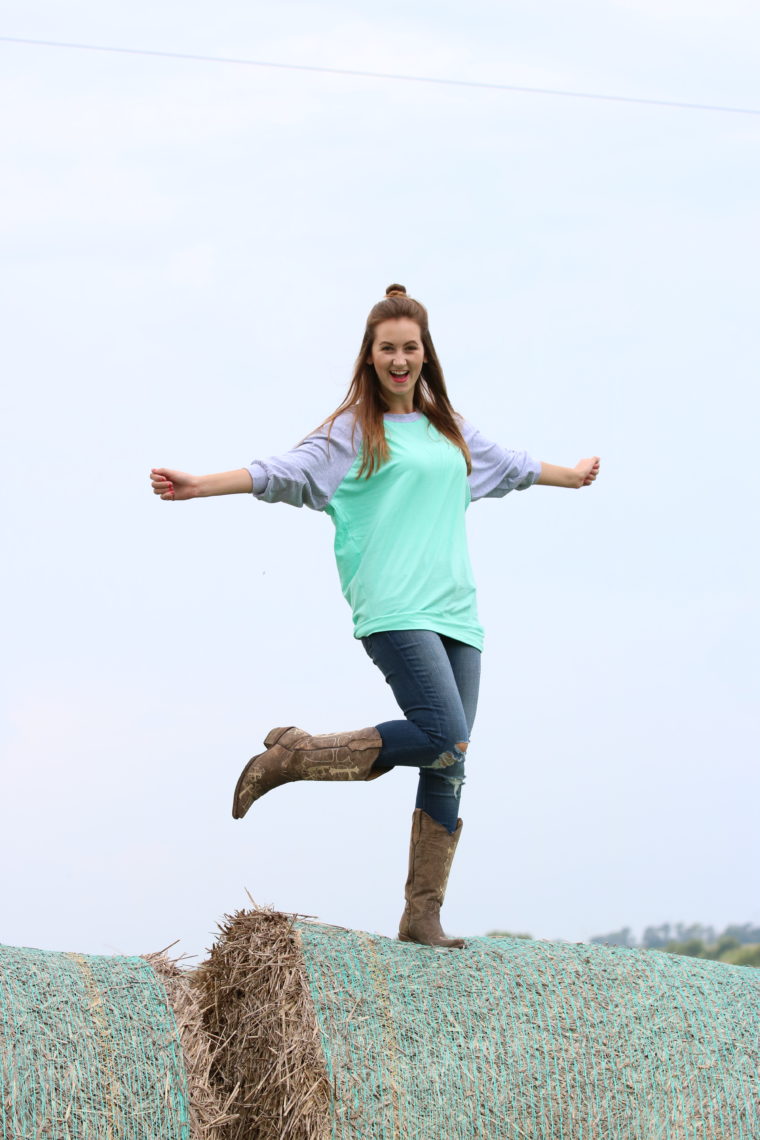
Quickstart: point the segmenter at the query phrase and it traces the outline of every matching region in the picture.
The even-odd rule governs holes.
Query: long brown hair
[[[364,335],[346,396],[336,410],[325,422],[330,428],[337,417],[349,410],[354,412],[356,425],[362,432],[362,460],[358,475],[366,474],[367,478],[391,457],[385,434],[383,416],[388,410],[374,367],[369,360],[377,326],[387,319],[409,318],[419,325],[426,360],[413,394],[413,408],[424,415],[437,430],[461,450],[466,462],[468,475],[471,471],[471,457],[449,399],[441,366],[429,332],[427,311],[421,303],[407,295],[403,285],[393,284],[388,286],[385,298],[373,306],[369,314]]]

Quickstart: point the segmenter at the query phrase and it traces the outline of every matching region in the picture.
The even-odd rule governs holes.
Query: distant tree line
[[[589,942],[624,947],[662,950],[669,953],[721,961],[731,964],[760,967],[760,927],[746,923],[729,925],[721,932],[716,932],[714,927],[700,924],[667,923],[645,928],[641,940],[637,941],[629,927],[602,935],[593,936]]]
[[[699,924],[668,923],[657,926],[645,927],[641,940],[637,941],[629,927],[602,935],[593,936],[589,942],[629,948],[654,949],[670,953],[725,962],[730,964],[760,967],[760,927],[746,923],[729,925],[721,932],[716,932],[715,927]],[[499,930],[489,931],[487,937],[496,937],[530,939],[530,934]]]

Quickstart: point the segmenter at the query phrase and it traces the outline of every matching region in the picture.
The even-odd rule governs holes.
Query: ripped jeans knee
[[[416,807],[424,811],[434,819],[445,826],[452,833],[457,829],[461,791],[465,778],[465,751],[455,746],[449,750],[440,754],[432,764],[420,768]]]
[[[439,770],[450,777],[454,777],[453,769],[458,767],[461,768],[461,781],[464,777],[464,764],[466,751],[468,745],[466,741],[458,744],[452,745],[450,749],[441,753],[428,765],[421,765],[421,767],[427,767],[433,770]]]

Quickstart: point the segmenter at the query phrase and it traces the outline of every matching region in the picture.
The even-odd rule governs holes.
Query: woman
[[[439,915],[462,824],[458,814],[466,755],[477,704],[483,632],[477,617],[475,591],[466,543],[464,512],[472,499],[499,496],[534,484],[579,488],[593,483],[599,470],[598,457],[581,460],[573,469],[542,463],[488,441],[452,410],[424,308],[399,285],[390,285],[385,298],[371,309],[348,393],[334,415],[290,452],[238,470],[198,477],[161,467],[150,473],[155,495],[175,501],[212,495],[251,493],[263,502],[281,501],[326,512],[335,524],[335,551],[343,592],[353,610],[354,633],[384,675],[405,717],[353,732],[315,737],[293,726],[272,729],[265,739],[265,749],[245,766],[235,790],[232,815],[239,820],[266,791],[295,780],[371,780],[398,765],[419,767],[420,775],[410,843],[409,868],[399,939],[439,947],[463,947],[463,940],[444,937]]]

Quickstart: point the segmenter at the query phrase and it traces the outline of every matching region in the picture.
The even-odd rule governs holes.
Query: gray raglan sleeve
[[[282,455],[254,461],[247,467],[252,479],[254,497],[266,502],[284,502],[297,507],[305,506],[315,510],[323,510],[352,466],[360,444],[360,432],[351,413],[345,413],[335,420],[330,431],[325,425],[319,428],[293,449]]]
[[[465,421],[462,425],[463,435],[471,453],[472,471],[469,480],[472,500],[488,497],[501,497],[513,490],[524,490],[537,480],[541,472],[541,463],[530,456],[527,452],[509,450],[487,439],[470,424]]]

